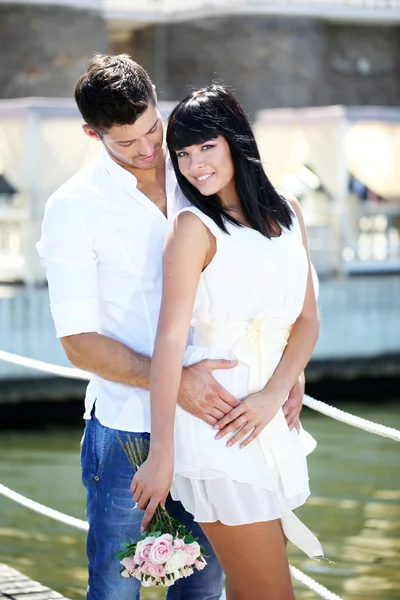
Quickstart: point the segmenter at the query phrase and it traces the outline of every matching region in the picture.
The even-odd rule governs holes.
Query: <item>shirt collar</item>
[[[137,179],[134,175],[119,165],[111,158],[103,145],[101,156],[101,163],[103,167],[118,185],[122,189],[139,201],[154,210],[159,211],[155,205],[137,189]],[[166,156],[166,186],[167,208],[167,219],[171,220],[178,211],[183,207],[189,204],[178,186],[173,166],[169,153],[167,151]]]
[[[127,170],[122,167],[113,160],[109,155],[104,146],[102,150],[101,161],[103,166],[110,176],[115,180],[119,187],[130,194],[135,194],[137,187],[137,178],[131,173]]]

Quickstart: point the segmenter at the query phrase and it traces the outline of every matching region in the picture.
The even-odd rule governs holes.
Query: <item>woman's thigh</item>
[[[259,600],[294,600],[294,595],[292,587],[284,537],[280,520],[275,520],[266,522],[235,526],[228,526],[218,522],[200,524],[212,545],[227,578],[227,600],[248,600],[253,597]]]

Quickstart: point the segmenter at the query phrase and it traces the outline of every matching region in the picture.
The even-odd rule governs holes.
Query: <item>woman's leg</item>
[[[237,600],[238,597],[237,596],[235,593],[235,591],[229,579],[226,579],[226,584],[225,588],[226,594],[226,599],[229,600]]]
[[[214,523],[200,523],[201,526],[212,545],[227,578],[227,600],[247,600],[251,599],[264,600],[295,600],[291,581],[284,536],[279,518],[278,520],[237,526],[227,526],[218,521]]]
[[[201,571],[196,571],[189,577],[179,579],[174,585],[168,588],[166,600],[219,600],[221,596],[223,587],[223,573],[211,545],[204,532],[197,522],[193,521],[193,516],[186,511],[181,503],[168,496],[166,503],[166,508],[171,517],[179,521],[199,542],[205,549],[207,557],[207,567]]]

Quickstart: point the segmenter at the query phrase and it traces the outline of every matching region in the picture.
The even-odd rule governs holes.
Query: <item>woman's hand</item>
[[[219,430],[215,439],[219,439],[234,431],[238,432],[227,442],[226,446],[231,446],[247,435],[248,437],[240,444],[240,448],[245,447],[257,437],[270,421],[274,418],[283,402],[277,402],[276,395],[272,396],[266,389],[250,395],[240,402],[239,406],[234,408],[213,427]]]
[[[152,454],[150,449],[150,454],[146,460],[139,468],[133,478],[130,488],[135,502],[138,508],[145,511],[141,527],[141,533],[146,529],[159,505],[164,506],[172,484],[173,476],[173,454],[170,452]]]

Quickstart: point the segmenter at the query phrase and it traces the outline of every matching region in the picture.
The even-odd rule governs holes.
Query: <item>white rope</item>
[[[400,431],[394,428],[378,424],[363,418],[351,414],[317,400],[305,394],[303,401],[304,405],[329,417],[373,434],[392,439],[396,441],[400,441]]]
[[[342,600],[342,598],[336,594],[332,592],[311,578],[295,567],[290,564],[290,570],[293,577],[300,583],[317,594],[325,600]]]
[[[356,416],[305,395],[303,401],[304,405],[329,417],[365,431],[371,433],[400,442],[400,431],[390,427],[384,426]],[[79,369],[58,366],[33,359],[26,358],[0,350],[0,359],[11,363],[57,375],[64,377],[83,380],[90,380],[90,373]],[[12,500],[43,515],[81,530],[88,531],[88,523],[44,506],[27,498],[0,484],[0,493]],[[338,596],[295,567],[290,566],[292,577],[325,600],[343,600]]]
[[[390,427],[384,426],[356,416],[317,400],[305,394],[303,401],[304,405],[327,416],[339,421],[371,433],[397,441],[400,441],[400,431]],[[90,380],[90,373],[76,368],[63,367],[32,359],[23,357],[1,350],[0,351],[0,360],[30,368],[36,369],[63,377],[84,380]]]
[[[1,484],[0,485],[0,493],[6,497],[31,510],[60,522],[71,526],[81,530],[88,531],[88,523],[82,520],[64,514],[56,510],[49,508],[22,495]]]
[[[90,373],[79,369],[68,367],[64,367],[44,362],[34,359],[24,357],[1,350],[0,351],[0,359],[10,363],[57,375],[68,378],[86,380],[90,380]]]
[[[0,494],[31,510],[60,522],[84,531],[88,531],[88,523],[82,520],[64,514],[27,498],[5,486],[0,483]],[[302,584],[318,594],[323,600],[343,600],[338,596],[331,592],[298,569],[294,567],[290,566],[291,572],[293,577]]]

